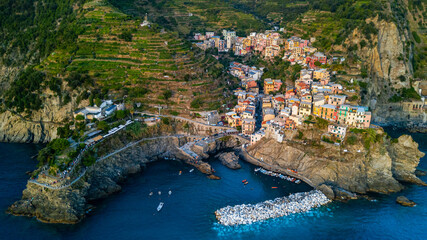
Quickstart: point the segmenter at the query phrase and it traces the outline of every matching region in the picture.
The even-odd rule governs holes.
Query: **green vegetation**
[[[82,157],[82,161],[83,165],[87,167],[92,165],[96,162],[95,151],[93,149],[89,149],[89,150],[85,152],[84,156]]]
[[[421,39],[415,30],[414,32],[413,30],[412,34],[414,39],[417,43],[421,43]]]
[[[198,97],[199,98],[196,98],[192,101],[190,105],[192,107],[190,108],[194,108],[197,109],[201,107],[204,103],[202,98]]]
[[[302,131],[298,130],[298,136],[295,138],[299,139],[302,139],[304,135]]]
[[[147,125],[143,123],[139,122],[133,122],[133,123],[127,126],[126,130],[132,134],[136,136],[140,135],[141,134],[143,129],[147,127]]]
[[[16,111],[21,112],[25,111],[38,110],[42,108],[42,99],[40,98],[41,90],[42,86],[41,85],[45,78],[45,74],[41,72],[36,70],[35,71],[33,67],[29,67],[19,75],[16,81],[12,84],[10,89],[6,92],[5,103],[6,106],[11,109],[16,109]]]
[[[107,122],[103,121],[101,121],[97,123],[97,127],[99,130],[108,131],[110,128]]]
[[[36,3],[32,0],[4,0],[0,2],[0,62],[7,66],[21,67],[29,63],[36,64],[42,59],[48,56],[54,50],[58,48],[66,48],[71,47],[77,37],[77,33],[81,30],[80,25],[76,24],[76,13],[72,7],[80,8],[84,0],[66,0],[62,1],[52,0],[41,0]]]
[[[241,35],[246,34],[252,31],[256,31],[266,28],[265,22],[256,19],[254,15],[247,13],[246,9],[242,9],[232,2],[221,0],[207,0],[203,1],[185,0],[164,0],[150,1],[128,0],[109,0],[109,2],[126,13],[141,18],[145,16],[145,13],[149,13],[149,20],[169,30],[178,31],[181,35],[186,35],[193,32],[203,32],[207,30],[214,30],[218,32],[224,28],[235,29]]]
[[[129,30],[125,30],[124,32],[119,35],[120,38],[128,42],[132,41],[132,37],[133,38],[132,34]]]
[[[327,120],[317,117],[316,118],[316,127],[320,129],[326,129],[328,127],[329,123]]]
[[[322,136],[322,141],[333,144],[336,143],[334,141],[325,136]]]
[[[41,166],[45,164],[47,164],[50,166],[54,166],[56,163],[56,156],[60,155],[63,151],[69,147],[69,143],[66,139],[60,138],[52,140],[45,148],[44,148],[40,150],[37,159],[39,162],[39,166]]]
[[[349,130],[351,131],[350,132],[357,134],[360,134],[362,137],[362,141],[364,146],[366,150],[369,150],[371,146],[372,143],[377,143],[381,141],[383,136],[383,134],[377,134],[376,130],[371,128],[367,129],[359,129],[353,128]]]
[[[349,136],[347,139],[347,143],[351,145],[354,145],[357,141],[357,136],[353,135]]]
[[[417,93],[413,87],[409,88],[404,88],[400,90],[400,94],[395,94],[391,97],[389,98],[389,102],[396,103],[396,102],[400,102],[406,100],[412,100],[410,99],[416,100],[420,100],[421,98],[419,94]]]
[[[171,121],[170,118],[166,117],[164,118],[162,118],[162,123],[166,125],[169,125]]]

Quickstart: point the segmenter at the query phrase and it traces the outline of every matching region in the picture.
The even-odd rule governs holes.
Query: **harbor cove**
[[[284,197],[297,193],[309,192],[313,189],[304,183],[299,184],[255,171],[257,167],[239,159],[240,169],[234,170],[224,166],[219,159],[212,157],[207,160],[216,171],[216,175],[220,176],[221,180],[211,180],[199,171],[190,171],[193,167],[178,161],[162,160],[150,163],[139,173],[129,176],[121,185],[123,190],[107,198],[92,202],[93,208],[84,220],[75,225],[53,224],[46,224],[39,221],[5,214],[5,210],[13,200],[19,198],[28,178],[25,172],[34,168],[35,162],[31,158],[40,149],[35,145],[11,144],[1,143],[0,165],[2,185],[0,189],[1,196],[0,235],[19,239],[133,239],[138,238],[163,239],[258,239],[268,234],[271,239],[280,239],[285,235],[290,238],[299,239],[358,239],[362,238],[381,239],[423,239],[427,207],[425,200],[427,192],[424,187],[410,185],[401,193],[416,202],[417,206],[413,208],[405,208],[395,203],[395,199],[400,193],[388,195],[371,194],[369,200],[364,198],[345,202],[334,202],[308,211],[244,225],[226,226],[219,223],[214,214],[220,208],[245,204],[255,204]],[[414,140],[420,143],[420,151],[427,152],[426,134],[413,134]],[[427,166],[427,161],[425,156],[421,161],[419,167],[424,170]],[[164,208],[158,213],[156,207],[160,201],[164,202]],[[249,184],[243,184],[241,180],[246,180]],[[155,192],[151,197],[149,192]],[[167,194],[170,189],[172,194]]]
[[[427,239],[427,63],[426,0],[93,0],[0,0],[0,240],[89,240],[178,239],[189,240],[370,239]]]

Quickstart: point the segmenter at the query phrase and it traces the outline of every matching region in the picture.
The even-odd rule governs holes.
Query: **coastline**
[[[26,188],[23,192],[22,199],[17,201],[8,208],[7,213],[18,216],[24,216],[35,217],[42,222],[51,223],[55,223],[74,224],[79,222],[85,217],[87,210],[91,208],[91,203],[96,200],[108,197],[108,196],[121,190],[120,183],[126,180],[128,176],[138,173],[144,168],[147,163],[153,162],[162,159],[174,159],[178,161],[182,161],[197,168],[209,178],[216,179],[212,172],[209,164],[200,160],[200,164],[192,163],[178,148],[190,140],[173,137],[169,138],[161,138],[148,141],[144,141],[97,163],[88,168],[86,174],[71,186],[63,189],[52,190],[42,186],[28,182]],[[238,146],[238,141],[232,139],[225,142],[219,140],[212,142],[206,150],[211,156],[222,149],[226,149]],[[202,159],[209,157],[207,153]]]
[[[49,223],[62,223],[71,224],[79,222],[84,218],[93,201],[106,197],[121,190],[120,184],[130,175],[140,172],[147,163],[163,159],[174,159],[183,161],[198,168],[202,172],[212,179],[220,179],[214,175],[210,164],[202,161],[196,165],[179,149],[191,140],[177,137],[154,139],[150,141],[143,141],[104,160],[96,163],[87,169],[87,174],[69,188],[57,190],[51,190],[29,182],[21,200],[17,201],[8,209],[8,213],[20,216],[34,216],[41,221]],[[300,179],[315,189],[319,190],[331,200],[345,200],[352,199],[370,192],[388,193],[400,191],[404,188],[395,178],[390,178],[389,182],[384,182],[383,175],[372,175],[372,180],[376,185],[371,185],[367,188],[362,186],[353,186],[347,182],[349,176],[344,175],[335,182],[320,181],[316,172],[308,172],[297,166],[272,164],[271,159],[265,158],[262,162],[253,153],[260,155],[258,152],[267,150],[259,144],[250,147],[249,152],[245,149],[241,149],[241,143],[238,138],[229,137],[225,139],[218,139],[203,147],[193,149],[204,159],[213,156],[223,149],[233,148],[242,159],[254,165]],[[394,171],[394,177],[400,175],[399,181],[412,180],[412,183],[416,183],[417,178],[413,175],[419,160],[414,158],[421,153],[415,153],[415,155],[405,156],[413,162],[401,162],[398,171]],[[408,146],[413,150],[418,147],[411,138],[401,137],[402,142],[393,147],[395,157],[386,158],[391,170],[393,159],[402,158],[402,150],[396,151],[401,146],[405,146],[406,151]],[[369,156],[370,161],[379,161],[375,149]],[[294,146],[287,149],[288,153],[299,153],[298,147]],[[301,161],[313,161],[313,159],[297,158]],[[274,147],[274,142],[269,142],[267,146]],[[297,168],[298,172],[289,170]],[[284,156],[292,160],[292,156]],[[365,172],[372,171],[366,168]],[[364,171],[358,174],[366,174]],[[268,139],[264,141],[275,141]]]

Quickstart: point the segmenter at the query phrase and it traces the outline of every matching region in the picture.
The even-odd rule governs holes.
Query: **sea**
[[[293,183],[273,177],[254,172],[255,167],[240,160],[242,168],[238,170],[232,170],[225,167],[217,160],[211,158],[211,163],[221,180],[211,180],[196,170],[190,172],[191,167],[176,161],[160,161],[149,164],[143,171],[128,178],[122,185],[122,191],[107,198],[93,203],[95,207],[83,221],[74,225],[40,223],[34,218],[12,216],[5,213],[8,206],[21,197],[28,178],[25,172],[33,170],[36,166],[36,161],[32,158],[42,146],[31,144],[0,143],[0,239],[116,239],[303,239],[427,239],[427,187],[409,185],[400,193],[388,195],[374,194],[374,200],[359,199],[346,202],[334,202],[307,212],[265,221],[250,225],[232,226],[225,227],[216,222],[214,211],[224,206],[246,203],[256,203],[299,192],[312,190],[308,185]],[[394,202],[398,195],[404,195],[418,204],[414,207],[403,207]],[[427,153],[427,134],[411,134],[418,143],[421,151]],[[420,161],[419,168],[427,170],[427,156]],[[397,137],[404,132],[388,129],[390,135]],[[160,201],[165,203],[160,213],[156,209]],[[241,182],[246,179],[250,183],[246,185]],[[422,180],[427,181],[427,177],[423,175]],[[149,196],[150,191],[155,194]],[[168,195],[170,189],[172,194]]]

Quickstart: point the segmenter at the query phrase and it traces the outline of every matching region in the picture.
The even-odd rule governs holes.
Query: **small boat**
[[[150,191],[149,196],[152,196],[153,194],[153,192],[151,192]]]
[[[162,208],[164,204],[163,202],[160,202],[157,208],[158,213]]]
[[[193,169],[190,169],[189,171],[190,173],[194,171],[194,167]]]
[[[301,181],[299,179],[294,182],[298,184],[301,182]]]
[[[241,181],[243,182],[241,183],[247,182],[247,180],[245,179]]]
[[[172,193],[172,191],[170,189],[168,193],[170,196]]]
[[[279,187],[270,187],[273,189],[277,189]]]
[[[248,181],[244,182],[244,185],[247,185],[248,183]]]
[[[179,171],[179,175],[183,174],[182,173],[182,171]]]
[[[158,195],[161,195],[161,191],[158,191]]]

